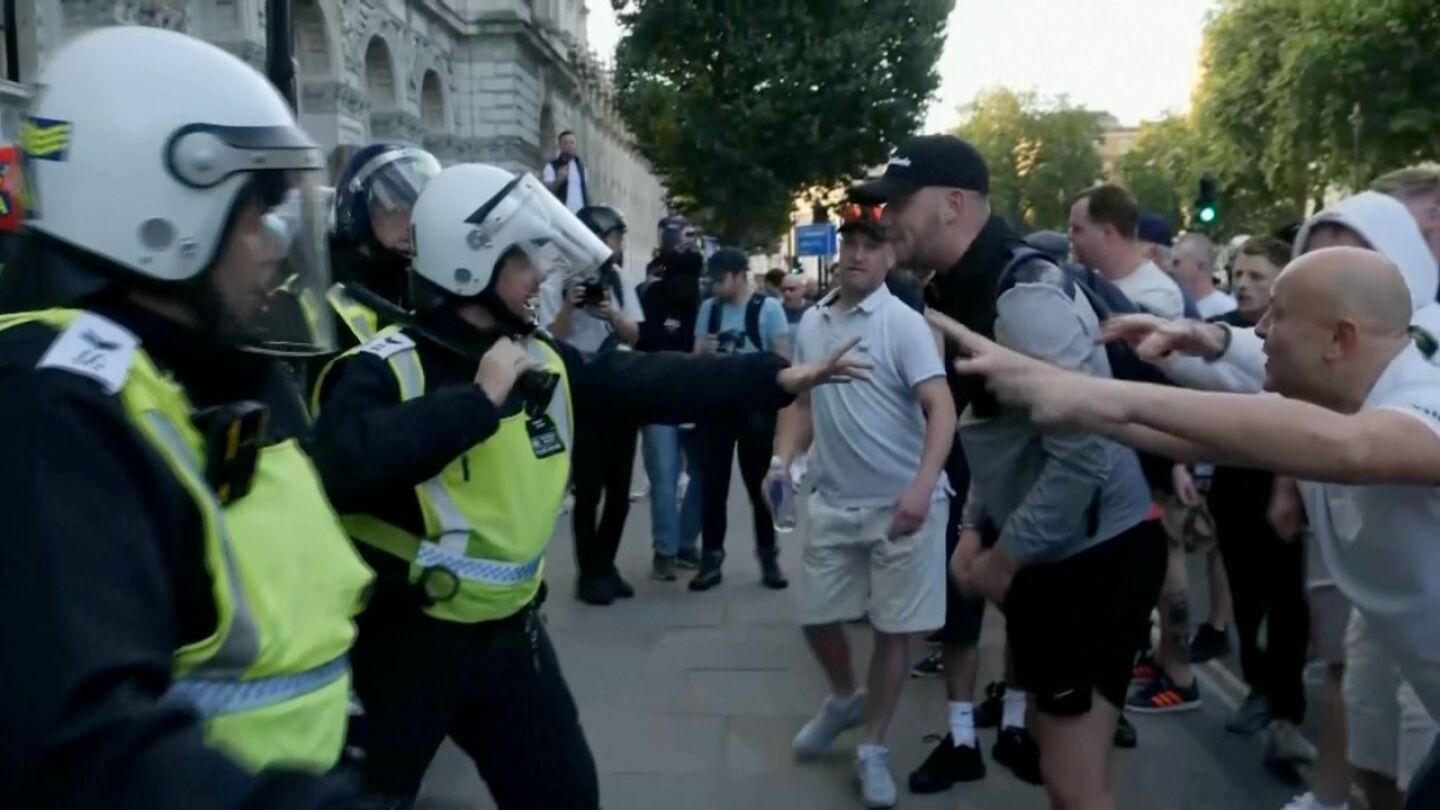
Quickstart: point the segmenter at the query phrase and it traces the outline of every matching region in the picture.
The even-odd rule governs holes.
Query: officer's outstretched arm
[[[825,382],[865,376],[868,365],[849,353],[853,341],[820,362],[791,367],[784,359],[769,353],[738,355],[608,352],[586,362],[578,352],[565,345],[560,348],[572,381],[577,410],[582,415],[607,415],[641,424],[677,424],[729,417],[748,411],[776,411],[792,402],[795,394]]]
[[[500,422],[497,408],[478,386],[467,384],[440,387],[404,402],[395,375],[380,358],[364,353],[340,361],[324,380],[314,438],[309,448],[333,506],[340,512],[360,511],[379,499],[417,485],[439,474],[445,466],[495,433]]]
[[[197,615],[196,604],[214,604],[204,562],[200,515],[167,468],[127,422],[118,404],[89,379],[65,372],[29,370],[0,372],[0,441],[7,462],[0,465],[0,512],[5,523],[0,545],[0,807],[319,808],[336,786],[314,775],[280,772],[249,773],[203,742],[201,724],[188,709],[164,702],[175,650],[214,631],[214,614]]]

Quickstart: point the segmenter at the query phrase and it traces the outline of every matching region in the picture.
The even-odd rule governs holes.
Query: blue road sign
[[[795,233],[796,255],[801,256],[833,256],[837,249],[837,229],[832,223],[820,223],[816,224],[796,226]]]

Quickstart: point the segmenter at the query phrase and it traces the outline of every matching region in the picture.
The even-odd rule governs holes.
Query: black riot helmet
[[[607,205],[591,205],[582,208],[577,214],[578,218],[594,233],[603,239],[609,234],[617,230],[622,233],[626,232],[628,228],[625,218],[617,209]]]

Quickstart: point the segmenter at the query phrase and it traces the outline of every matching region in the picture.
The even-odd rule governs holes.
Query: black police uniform
[[[359,618],[360,635],[352,656],[357,691],[365,709],[363,747],[367,788],[390,796],[413,796],[436,749],[448,734],[473,759],[499,807],[589,810],[598,807],[597,776],[574,703],[534,605],[502,620],[469,624],[440,621],[426,616],[404,560],[358,545],[377,575],[377,588],[367,611]],[[428,385],[425,395],[402,403],[395,376],[384,360],[363,352],[344,358],[324,380],[314,457],[332,501],[340,513],[364,512],[418,536],[425,532],[413,489],[496,432],[502,414],[473,382],[477,365],[409,330]],[[683,423],[749,408],[774,411],[791,401],[775,381],[785,362],[769,355],[698,358],[681,354],[613,352],[587,359],[569,345],[551,343],[566,364],[574,412],[642,423]],[[475,331],[452,314],[438,314],[425,324],[431,332],[462,342]],[[513,395],[502,413],[513,415],[522,405]],[[577,430],[605,420],[575,418]]]
[[[159,701],[171,682],[174,652],[215,633],[217,617],[200,513],[165,461],[139,437],[119,401],[92,380],[70,372],[35,369],[58,332],[33,322],[0,332],[0,443],[7,461],[0,465],[0,511],[6,522],[0,555],[0,808],[316,808],[347,792],[343,783],[309,774],[271,770],[253,775],[204,743],[201,722],[188,708]],[[190,330],[121,302],[90,308],[136,334],[150,359],[180,382],[197,409],[249,399],[269,404],[271,442],[294,436],[306,424],[302,402],[276,364],[264,358],[207,341]]]

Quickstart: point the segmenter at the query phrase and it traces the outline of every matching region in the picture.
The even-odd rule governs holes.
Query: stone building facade
[[[558,132],[574,130],[587,169],[591,201],[615,205],[632,222],[627,263],[638,273],[655,242],[655,224],[665,213],[664,188],[634,148],[615,111],[609,78],[586,43],[587,0],[291,0],[300,122],[329,152],[381,139],[418,143],[446,162],[490,162],[515,171],[537,171],[555,153]],[[21,84],[31,79],[49,51],[69,37],[98,26],[130,23],[172,28],[211,41],[263,70],[265,55],[265,0],[17,0],[17,29]],[[0,120],[0,132],[13,139],[15,88],[0,86],[0,104],[12,108],[8,121]]]

